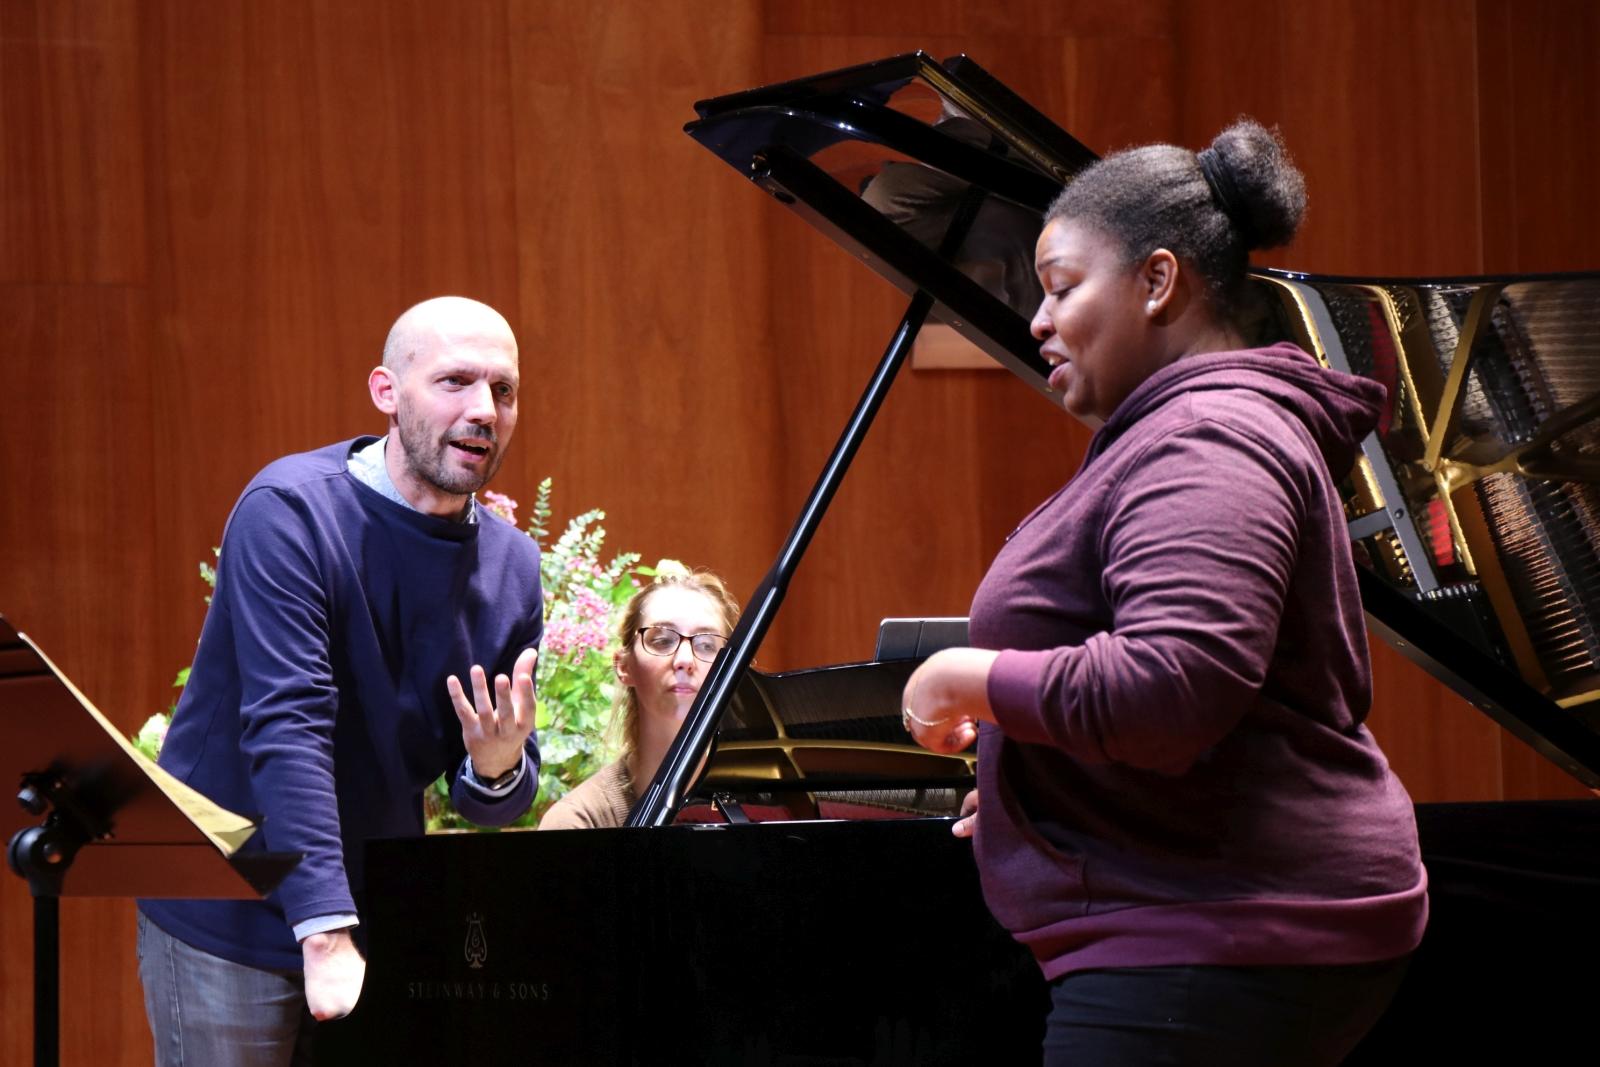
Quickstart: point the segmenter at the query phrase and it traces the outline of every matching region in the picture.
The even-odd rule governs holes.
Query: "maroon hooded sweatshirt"
[[[979,744],[980,809],[975,851],[990,910],[1035,954],[1048,978],[1089,968],[1171,965],[1286,965],[1370,962],[1404,955],[1420,941],[1428,908],[1411,801],[1363,723],[1372,697],[1365,627],[1336,477],[1351,470],[1359,440],[1373,427],[1385,392],[1377,383],[1324,369],[1296,346],[1280,346],[1183,358],[1142,382],[1095,435],[1079,473],[1013,532],[976,593],[969,622],[974,645],[1001,650],[987,684],[998,727],[984,725]]]

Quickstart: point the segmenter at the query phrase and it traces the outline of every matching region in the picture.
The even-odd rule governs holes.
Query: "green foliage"
[[[199,572],[202,579],[214,592],[216,581],[216,570],[213,566],[202,560],[199,564]],[[213,546],[213,555],[214,559],[220,559],[220,547]],[[207,594],[204,599],[207,605],[211,604],[211,595]],[[181,681],[178,685],[181,689]],[[185,672],[185,681],[187,676]]]
[[[152,715],[132,738],[132,742],[135,748],[152,760],[157,758],[170,721],[170,711]]]
[[[549,523],[553,513],[550,504],[553,480],[547,477],[539,483],[527,532],[542,546],[549,537]],[[507,519],[514,524],[514,518]]]

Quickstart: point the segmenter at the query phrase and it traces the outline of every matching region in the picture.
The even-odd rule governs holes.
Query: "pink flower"
[[[609,617],[610,605],[597,593],[588,587],[578,587],[572,591],[571,602],[573,610],[579,619],[587,623],[598,624],[603,628]]]
[[[543,637],[542,650],[545,655],[559,657],[566,655],[572,649],[574,642],[573,625],[564,619],[552,619],[546,627]]]
[[[514,526],[516,521],[515,512],[519,506],[518,502],[504,494],[492,491],[485,491],[482,495],[484,504],[487,509]]]

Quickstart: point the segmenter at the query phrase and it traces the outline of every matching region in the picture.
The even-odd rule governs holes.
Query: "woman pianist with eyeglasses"
[[[659,577],[631,599],[624,613],[614,660],[619,683],[612,724],[622,738],[621,756],[553,805],[540,822],[540,830],[616,827],[625,824],[639,787],[651,781],[693,702],[708,669],[737,620],[740,609],[720,578],[706,570]]]

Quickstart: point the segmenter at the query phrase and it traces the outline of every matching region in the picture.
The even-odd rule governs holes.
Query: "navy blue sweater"
[[[261,901],[141,901],[143,911],[170,934],[209,953],[260,968],[299,969],[302,960],[291,926],[321,915],[357,912],[353,895],[360,887],[363,841],[423,832],[422,792],[443,772],[453,774],[452,798],[465,817],[490,825],[508,822],[531,804],[538,775],[527,775],[510,797],[486,802],[459,779],[466,750],[444,681],[452,673],[465,680],[473,663],[508,675],[519,653],[542,637],[542,610],[537,547],[532,539],[481,508],[476,524],[461,524],[407,509],[354,479],[345,461],[367,438],[277,460],[248,484],[226,525],[215,590],[195,661],[160,756],[162,766],[224,807],[264,821],[246,848],[303,853],[305,858],[270,897]],[[539,766],[536,738],[526,745],[534,770]]]

